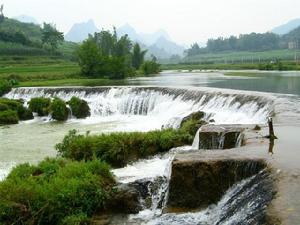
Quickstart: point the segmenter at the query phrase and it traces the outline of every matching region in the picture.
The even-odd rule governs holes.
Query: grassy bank
[[[166,129],[168,130],[158,130],[145,133],[141,132],[137,132],[127,133],[127,132],[96,135],[91,136],[89,135],[79,135],[74,130],[69,132],[69,134],[64,138],[63,142],[57,145],[56,148],[61,156],[64,157],[75,160],[91,160],[95,157],[99,159],[107,162],[114,167],[123,167],[128,163],[143,158],[168,151],[172,148],[181,146],[191,144],[193,137],[187,133],[180,130]]]
[[[299,59],[300,51],[298,50],[282,49],[284,50],[276,50],[256,52],[254,51],[239,51],[231,52],[207,53],[198,55],[184,58],[182,61],[184,63],[203,63],[230,64],[256,64],[265,63],[278,60],[285,61],[294,61],[295,57],[295,53]]]
[[[0,224],[63,224],[67,225],[76,224],[88,224],[88,217],[90,217],[98,210],[104,209],[106,203],[109,199],[113,191],[113,186],[115,182],[109,170],[109,166],[105,163],[95,160],[87,162],[74,162],[63,159],[47,159],[35,166],[24,164],[17,166],[9,175],[6,180],[0,183]]]
[[[235,64],[227,63],[229,64],[215,63],[199,63],[187,64],[189,63],[183,64],[184,63],[178,64],[164,64],[161,66],[162,70],[266,70],[270,71],[275,70],[285,71],[300,70],[300,64],[297,64],[293,62],[281,62],[280,64],[276,63],[260,63],[262,64],[256,63],[245,63]]]

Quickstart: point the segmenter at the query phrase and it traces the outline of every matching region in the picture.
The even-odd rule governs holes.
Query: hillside
[[[6,18],[0,25],[0,56],[28,56],[26,57],[35,56],[49,56],[54,55],[43,47],[42,42],[42,30],[40,25],[35,24],[31,23],[27,23],[21,22],[15,19]],[[60,44],[56,53],[55,54],[57,56],[71,58],[75,49],[77,45],[73,43],[64,41],[64,42]]]
[[[300,18],[298,18],[293,20],[292,20],[285,24],[279,26],[273,29],[272,30],[273,33],[281,35],[284,35],[288,33],[296,28],[300,26]]]
[[[299,41],[300,43],[300,24],[297,28],[291,31],[287,34],[283,36],[283,40],[284,39],[287,41]]]
[[[26,15],[22,15],[12,18],[15,19],[23,23],[28,23],[39,24],[37,20],[34,18],[30,16]]]
[[[24,34],[27,38],[34,42],[35,41],[40,41],[42,36],[41,26],[31,23],[24,23],[14,19],[6,18],[5,19],[1,24],[0,22],[0,31],[12,33],[20,32]]]

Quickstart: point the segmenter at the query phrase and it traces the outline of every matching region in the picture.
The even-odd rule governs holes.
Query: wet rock
[[[166,181],[168,179],[165,177],[157,177],[153,179],[141,179],[129,184],[129,186],[134,188],[134,189],[138,191],[141,204],[143,208],[151,208],[152,205],[156,203],[159,208],[162,204],[162,200],[164,199],[164,195],[165,193],[161,189]],[[159,196],[160,193],[161,195],[159,199],[153,199],[153,196]]]
[[[228,149],[238,147],[242,143],[243,135],[242,133],[244,129],[241,127],[237,127],[230,125],[206,125],[201,127],[201,129],[199,133],[199,149]]]
[[[141,209],[141,208],[139,200],[139,192],[133,187],[127,184],[121,184],[116,187],[116,191],[112,196],[107,206],[106,207],[108,212],[118,213],[131,214],[138,213]]]
[[[203,209],[209,206],[209,205],[217,203],[228,189],[237,182],[256,174],[267,166],[263,160],[233,159],[228,159],[224,158],[220,159],[210,158],[199,159],[199,155],[195,153],[178,155],[172,163],[172,172],[169,189],[169,196],[167,204],[167,211],[171,211],[172,208],[193,209]]]
[[[191,113],[191,114],[183,118],[181,122],[180,127],[182,127],[184,123],[190,120],[197,120],[199,121],[203,119],[205,115],[206,114],[202,111],[198,111],[198,112]]]

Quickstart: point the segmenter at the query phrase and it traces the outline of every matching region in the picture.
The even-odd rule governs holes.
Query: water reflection
[[[136,78],[128,80],[128,85],[158,86],[183,86],[204,87],[227,88],[225,89],[245,90],[254,91],[275,93],[286,94],[291,94],[300,96],[300,72],[262,72],[258,71],[254,72],[244,71],[242,76],[225,76],[224,73],[226,72],[199,72],[195,73],[191,72],[184,73],[174,72],[166,72],[162,73],[158,76],[150,77]]]

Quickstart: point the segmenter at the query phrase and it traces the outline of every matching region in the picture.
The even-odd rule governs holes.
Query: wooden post
[[[274,133],[273,122],[272,117],[269,117],[268,119],[269,133],[269,137],[268,135],[269,139],[271,139],[272,140],[277,139],[277,138]]]

